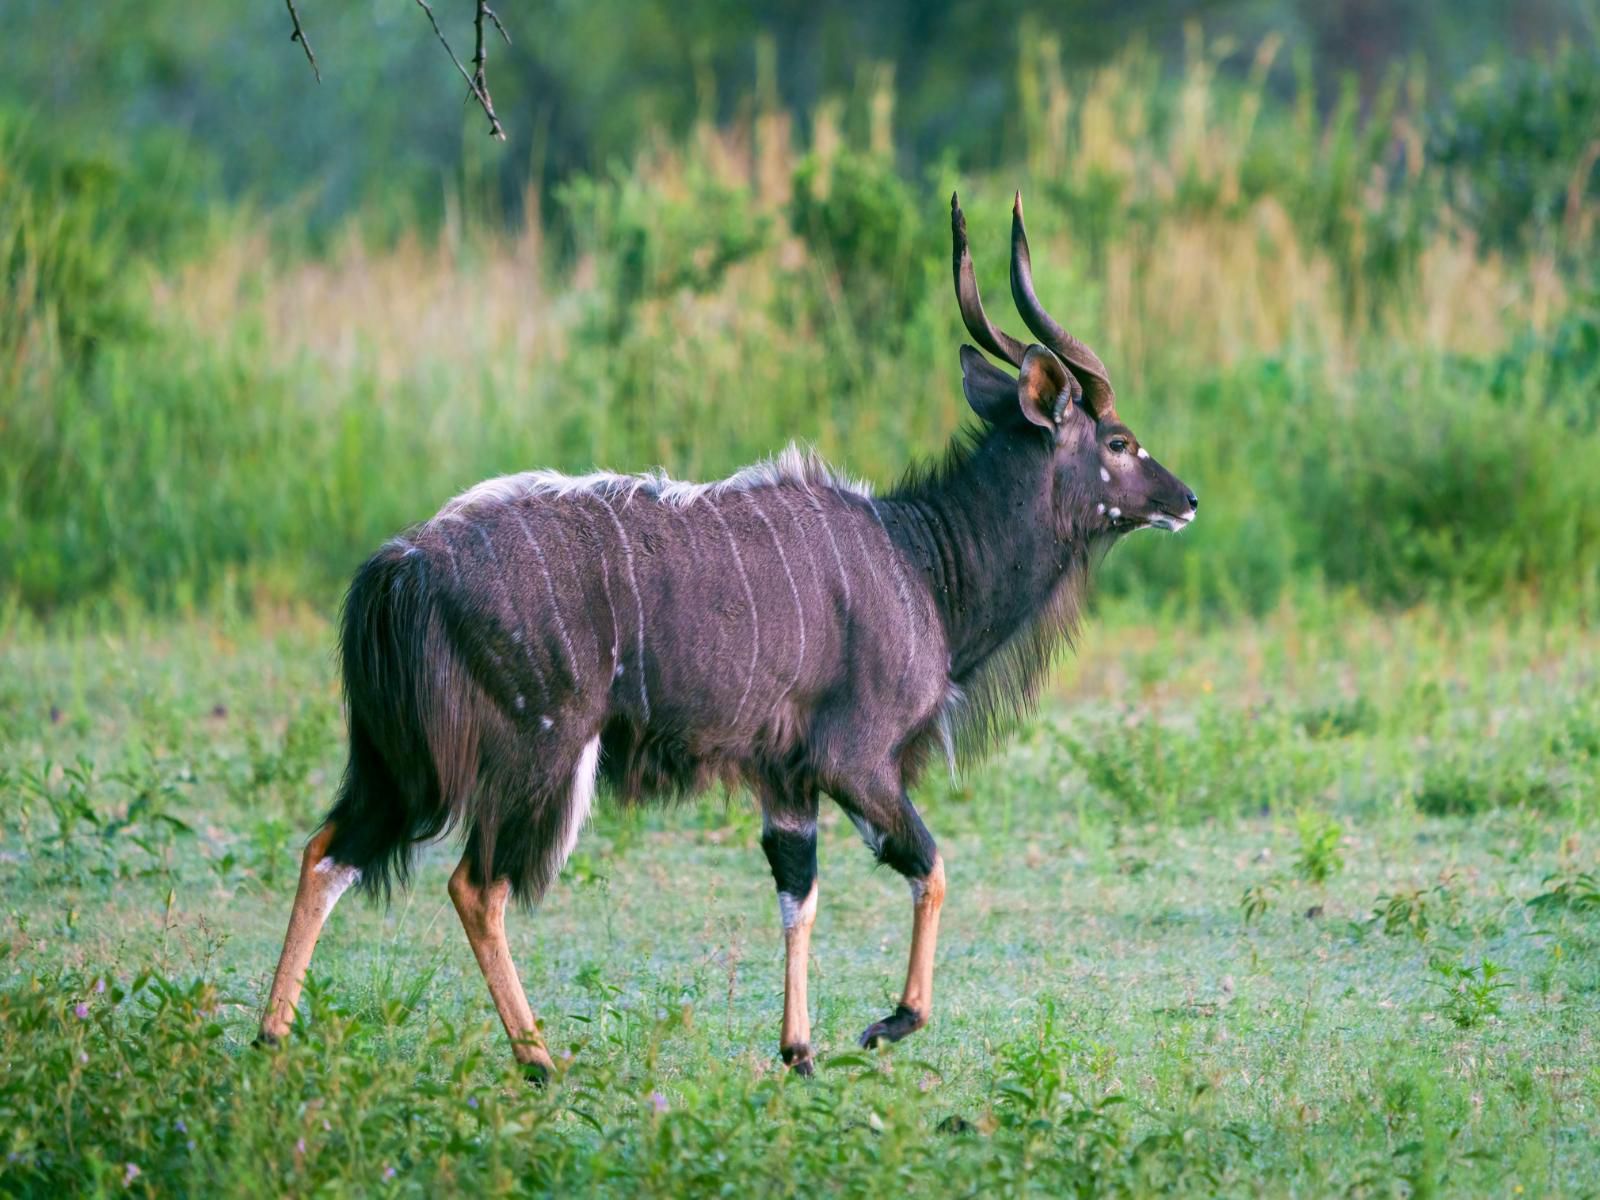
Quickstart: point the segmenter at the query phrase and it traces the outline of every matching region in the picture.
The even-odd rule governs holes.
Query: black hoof
[[[790,1071],[797,1075],[808,1078],[814,1076],[814,1065],[808,1043],[781,1048],[781,1058]]]
[[[251,1044],[254,1049],[271,1049],[276,1048],[281,1044],[278,1036],[262,1030],[256,1035]]]
[[[951,1115],[940,1121],[936,1127],[936,1131],[944,1135],[952,1136],[969,1134],[976,1131],[976,1126],[959,1115]]]
[[[521,1063],[522,1070],[525,1081],[534,1087],[542,1090],[548,1085],[551,1075],[551,1068],[536,1062]]]
[[[884,1043],[897,1042],[923,1026],[925,1018],[915,1010],[901,1003],[890,1016],[871,1025],[860,1035],[859,1044],[864,1048],[874,1048]]]

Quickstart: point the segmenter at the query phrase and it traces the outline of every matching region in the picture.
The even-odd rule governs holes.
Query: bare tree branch
[[[509,38],[486,0],[477,0],[475,22],[476,45],[474,59],[474,90],[482,102],[491,124],[491,133],[504,141],[505,136],[493,107],[486,78],[486,66],[487,56],[484,25],[486,16],[494,23],[509,45]]]
[[[505,141],[505,134],[496,114],[486,88],[481,88],[478,79],[469,73],[450,47],[441,30],[427,0],[416,0],[417,4],[424,10],[437,37],[449,57],[467,83],[471,94],[483,109],[490,122],[490,135]],[[482,23],[487,5],[485,0],[479,0],[477,20],[479,54],[483,53],[482,46]]]
[[[285,0],[293,24],[292,41],[298,41],[303,49],[318,83],[321,82],[320,70],[312,48],[302,28],[298,14],[293,0]]]

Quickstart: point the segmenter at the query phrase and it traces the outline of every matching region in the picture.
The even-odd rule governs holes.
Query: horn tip
[[[1014,202],[1013,209],[1014,215],[1021,217],[1023,208],[1021,192],[1019,190],[1014,193]]]

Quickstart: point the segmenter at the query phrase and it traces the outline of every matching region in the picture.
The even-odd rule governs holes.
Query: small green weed
[[[1303,809],[1296,818],[1300,845],[1299,853],[1293,864],[1294,875],[1307,882],[1321,886],[1344,869],[1344,860],[1340,850],[1340,843],[1343,833],[1341,826],[1330,818],[1309,809]]]
[[[1477,1027],[1490,1019],[1499,1017],[1502,1011],[1501,994],[1511,986],[1501,978],[1505,973],[1504,968],[1485,958],[1474,968],[1442,958],[1434,958],[1428,966],[1435,978],[1429,982],[1442,993],[1434,1009],[1459,1028],[1468,1029]]]

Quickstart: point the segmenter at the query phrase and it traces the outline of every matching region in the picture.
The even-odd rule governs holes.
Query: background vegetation
[[[779,102],[784,71],[769,39],[749,49],[762,73],[734,119],[655,134],[591,170],[573,170],[508,217],[487,137],[442,178],[443,214],[396,226],[389,209],[356,207],[312,237],[303,210],[216,198],[239,161],[147,129],[96,153],[37,108],[0,119],[0,420],[0,588],[27,608],[205,606],[225,594],[328,603],[365,550],[480,477],[537,464],[718,474],[800,437],[880,484],[942,445],[965,418],[954,351],[962,337],[947,277],[949,192],[963,189],[982,275],[1002,297],[1008,197],[1016,186],[1028,193],[1045,301],[1112,363],[1129,419],[1202,495],[1221,500],[1179,545],[1136,542],[1119,554],[1108,583],[1158,606],[1263,612],[1300,583],[1354,588],[1376,605],[1515,595],[1588,606],[1600,580],[1600,299],[1593,254],[1600,181],[1600,61],[1591,39],[1438,83],[1421,64],[1394,67],[1367,93],[1354,73],[1329,97],[1302,48],[1208,40],[1193,25],[1175,61],[1135,48],[1075,69],[1042,23],[1014,29],[1001,84],[1013,159],[976,171],[954,151],[924,162],[899,153],[901,94],[890,70],[798,117]]]
[[[0,58],[0,1193],[564,1192],[792,1194],[940,1190],[1021,1194],[1593,1194],[1600,1109],[1597,1043],[1600,526],[1600,48],[1589,3],[1210,3],[546,5],[503,13],[517,43],[490,60],[508,146],[491,144],[414,6],[299,4],[327,81],[315,84],[277,4],[71,6],[16,0]],[[329,622],[349,571],[375,544],[486,475],[544,465],[717,476],[798,438],[884,487],[964,424],[948,263],[948,195],[959,187],[1000,323],[1010,192],[1025,191],[1043,300],[1111,364],[1124,416],[1207,503],[1183,538],[1134,537],[1106,563],[1091,626],[1037,718],[993,765],[918,797],[952,866],[935,1023],[885,1057],[854,1054],[852,1036],[891,999],[904,956],[903,890],[829,824],[813,977],[821,1078],[805,1086],[776,1070],[779,939],[754,818],[741,801],[601,817],[548,901],[510,935],[533,999],[573,1061],[561,1085],[536,1095],[508,1077],[482,983],[444,902],[445,846],[393,911],[341,906],[315,965],[301,1030],[279,1055],[247,1053],[304,839],[340,770],[342,732]],[[459,51],[464,6],[437,0]]]

